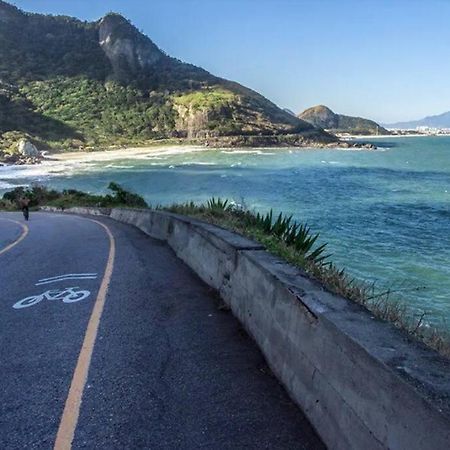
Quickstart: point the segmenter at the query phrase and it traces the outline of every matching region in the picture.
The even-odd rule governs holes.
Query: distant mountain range
[[[11,5],[0,0],[0,152],[12,151],[21,137],[27,138],[41,148],[59,148],[74,149],[98,146],[138,144],[157,139],[182,139],[215,145],[300,145],[336,142],[337,138],[288,113],[256,92],[237,83],[214,76],[203,69],[168,56],[121,15],[112,13],[95,22],[86,22],[64,16],[55,16],[26,13]]]
[[[405,122],[400,122],[392,124],[388,124],[384,125],[388,128],[397,129],[414,129],[418,127],[441,128],[450,128],[450,111],[442,114],[432,116],[428,116],[422,119],[413,121]]]
[[[334,113],[331,109],[323,105],[320,105],[309,108],[298,115],[300,119],[310,123],[316,127],[322,128],[333,133],[347,133],[355,135],[374,135],[389,134],[390,132],[375,122],[364,118],[348,116]]]

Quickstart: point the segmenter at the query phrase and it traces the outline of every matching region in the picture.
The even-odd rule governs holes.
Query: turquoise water
[[[190,152],[185,154],[166,152],[135,158],[106,161],[87,160],[81,163],[68,163],[58,166],[23,168],[0,168],[0,189],[36,181],[58,188],[73,188],[103,193],[109,181],[114,180],[141,194],[153,205],[192,200],[200,202],[212,196],[226,197],[249,208],[264,211],[270,208],[292,214],[299,220],[307,223],[320,233],[323,242],[328,242],[334,261],[359,279],[373,281],[381,288],[391,288],[417,312],[426,311],[429,322],[450,326],[450,137],[416,137],[372,140],[380,146],[378,151],[312,150],[286,149]]]

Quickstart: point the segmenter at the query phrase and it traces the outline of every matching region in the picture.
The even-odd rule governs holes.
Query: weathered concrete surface
[[[113,209],[110,216],[116,220],[134,225],[153,237],[167,241],[181,259],[194,270],[204,281],[217,290],[259,345],[272,369],[304,411],[328,446],[337,449],[448,449],[450,444],[450,363],[426,347],[413,342],[389,324],[378,321],[359,306],[329,293],[298,270],[265,252],[260,245],[222,229],[187,218],[163,212]]]

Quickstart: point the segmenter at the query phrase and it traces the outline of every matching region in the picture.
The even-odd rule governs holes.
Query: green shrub
[[[144,199],[137,194],[128,191],[124,189],[117,183],[111,182],[108,187],[112,194],[103,195],[95,195],[71,189],[60,192],[40,185],[32,185],[30,188],[18,187],[13,190],[8,192],[3,195],[3,201],[5,205],[5,209],[11,209],[14,205],[18,205],[20,198],[24,197],[29,198],[31,207],[46,206],[54,206],[62,208],[68,208],[74,206],[92,206],[105,207],[122,206],[144,208],[148,206]]]

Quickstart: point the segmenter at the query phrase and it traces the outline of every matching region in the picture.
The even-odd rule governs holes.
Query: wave
[[[13,189],[17,187],[23,186],[27,186],[24,184],[13,184],[6,182],[0,180],[0,190]]]
[[[226,154],[256,154],[260,155],[264,153],[263,151],[259,150],[222,150],[221,153]]]
[[[216,166],[217,164],[213,162],[195,161],[187,161],[189,162],[184,162],[179,165],[188,166],[192,165],[209,166]]]
[[[109,164],[105,166],[105,168],[109,168],[124,169],[131,169],[135,167],[131,165],[121,165]]]

